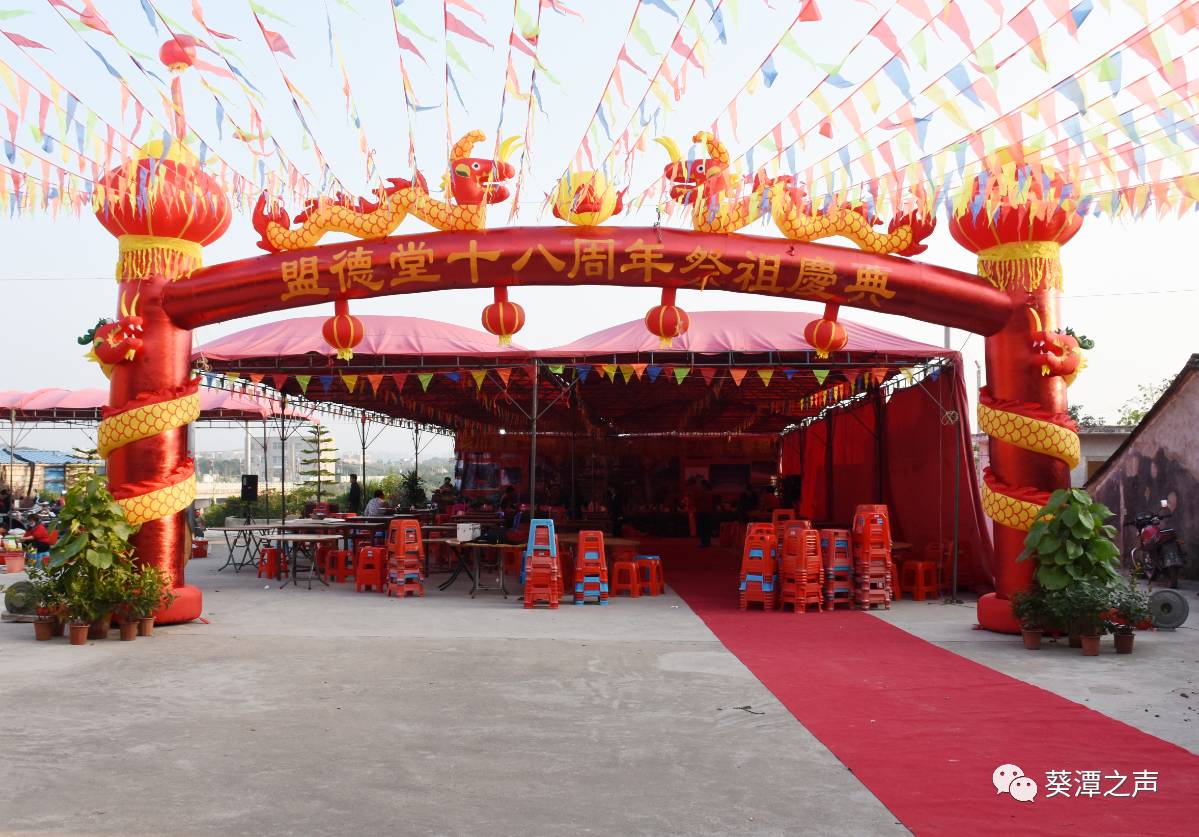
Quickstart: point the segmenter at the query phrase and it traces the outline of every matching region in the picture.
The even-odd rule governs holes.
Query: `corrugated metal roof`
[[[72,454],[58,451],[18,447],[12,449],[13,457],[26,463],[49,466],[60,466],[70,464],[85,464],[90,461]],[[0,460],[6,461],[9,457],[9,448],[0,446]]]

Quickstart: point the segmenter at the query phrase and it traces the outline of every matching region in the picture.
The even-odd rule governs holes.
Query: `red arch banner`
[[[173,284],[164,290],[163,308],[175,325],[188,329],[250,315],[346,299],[472,287],[599,285],[720,290],[833,303],[903,316],[987,335],[999,331],[1012,315],[1010,298],[973,275],[896,257],[871,254],[854,249],[768,237],[710,234],[650,227],[522,227],[474,232],[433,232],[367,241],[356,240],[225,263],[198,271],[187,281]]]

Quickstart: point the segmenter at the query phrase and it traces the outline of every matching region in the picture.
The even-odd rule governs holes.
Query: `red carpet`
[[[735,656],[912,831],[918,834],[1022,835],[1047,834],[1175,835],[1195,832],[1199,803],[1199,756],[1044,690],[960,657],[862,612],[790,613],[738,610],[735,564],[726,550],[680,552],[678,541],[658,544],[666,562],[666,580]],[[1157,771],[1158,791],[1127,798],[1073,796],[1082,770],[1129,776],[1119,793],[1132,791],[1134,771]],[[1035,801],[1025,804],[995,790],[991,773],[1004,763],[1016,764],[1040,786]],[[1071,771],[1070,797],[1048,795],[1046,772]],[[1100,791],[1112,790],[1118,781],[1103,779]]]

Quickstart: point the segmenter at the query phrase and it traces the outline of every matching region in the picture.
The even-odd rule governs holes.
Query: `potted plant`
[[[1035,585],[1032,589],[1016,593],[1012,598],[1012,613],[1021,624],[1024,647],[1028,650],[1040,650],[1044,629],[1050,621],[1050,614],[1047,607],[1046,591]]]
[[[147,565],[139,568],[136,572],[134,582],[135,594],[132,599],[133,612],[137,619],[137,630],[139,635],[148,637],[153,636],[154,620],[154,613],[160,609],[169,606],[175,597],[169,588],[167,576],[158,568]]]
[[[1148,596],[1131,581],[1127,585],[1120,585],[1112,589],[1110,598],[1111,610],[1107,627],[1113,633],[1116,652],[1120,654],[1132,654],[1136,628],[1149,619]]]
[[[1109,587],[1086,579],[1070,587],[1075,610],[1074,628],[1081,638],[1082,655],[1087,656],[1098,656],[1100,639],[1105,632],[1107,624],[1105,617],[1111,608],[1111,595]]]
[[[35,561],[29,565],[27,574],[29,583],[33,591],[36,614],[34,625],[36,640],[45,641],[57,636],[63,636],[63,606],[58,585],[58,579],[47,571],[42,561]]]
[[[91,631],[91,623],[97,619],[98,610],[91,573],[85,572],[75,572],[66,576],[63,594],[63,605],[69,621],[70,645],[85,645]]]
[[[404,474],[401,481],[401,496],[406,507],[411,508],[423,507],[427,502],[423,479],[415,469]]]

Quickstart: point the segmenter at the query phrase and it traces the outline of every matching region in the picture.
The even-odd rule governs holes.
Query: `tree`
[[[1093,427],[1102,426],[1105,422],[1103,418],[1094,416],[1083,412],[1084,408],[1079,404],[1069,406],[1068,411],[1069,417],[1075,421],[1081,427]]]
[[[325,483],[334,482],[337,461],[336,450],[332,437],[328,430],[323,425],[313,424],[304,437],[305,446],[302,453],[300,476],[306,478],[306,482],[315,484],[317,502],[321,502]]]
[[[1173,382],[1173,375],[1156,383],[1138,385],[1136,395],[1124,403],[1118,416],[1117,422],[1122,425],[1137,425],[1152,408]]]

